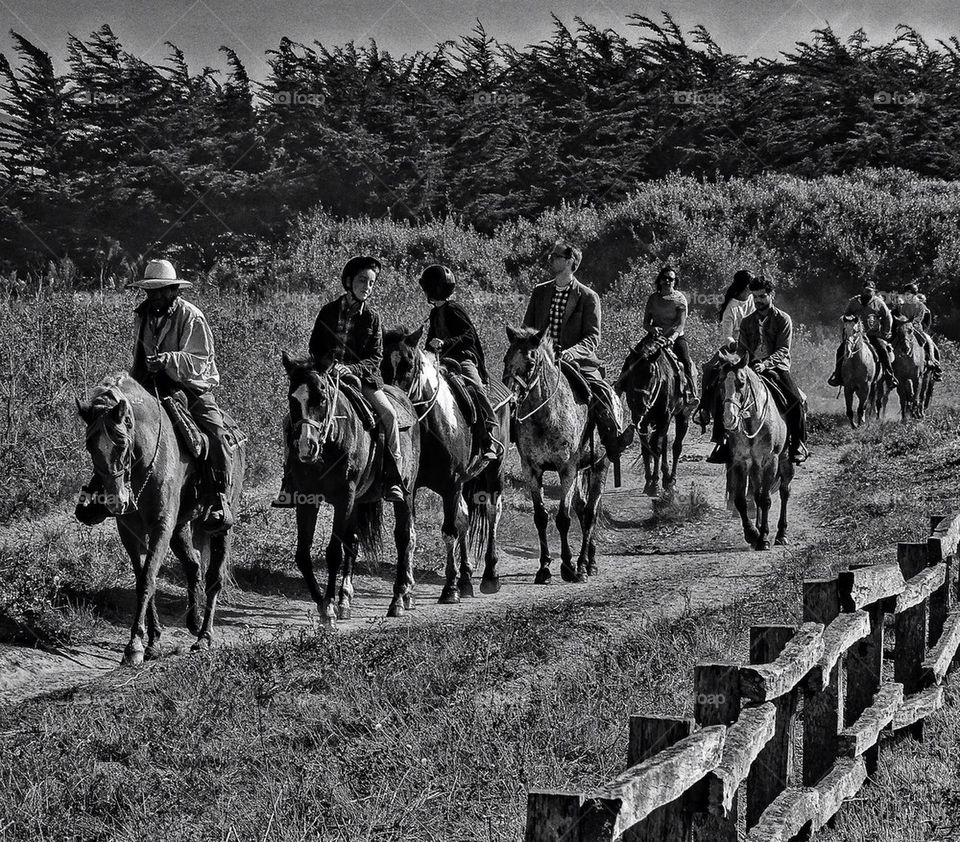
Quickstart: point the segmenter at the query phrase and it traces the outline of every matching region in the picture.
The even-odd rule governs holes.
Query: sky
[[[874,43],[888,40],[900,22],[917,28],[931,43],[960,33],[960,5],[953,0],[928,0],[914,4],[888,0],[841,2],[832,0],[665,0],[621,2],[617,0],[585,0],[575,3],[552,0],[466,0],[353,0],[347,3],[330,0],[238,0],[11,0],[0,0],[0,51],[13,60],[9,30],[15,30],[51,54],[62,70],[67,34],[83,37],[108,22],[127,50],[157,65],[169,54],[163,42],[172,41],[184,51],[192,72],[206,65],[223,69],[220,44],[236,50],[252,78],[261,82],[268,74],[265,51],[276,46],[283,35],[308,45],[316,39],[329,46],[374,38],[381,47],[396,54],[430,49],[438,43],[469,32],[479,17],[491,37],[520,48],[549,36],[552,12],[572,28],[575,15],[594,25],[628,34],[627,15],[638,12],[660,21],[661,9],[669,12],[685,31],[703,23],[724,50],[746,55],[774,57],[781,51],[790,51],[797,40],[809,40],[812,30],[830,24],[843,38],[862,26]]]

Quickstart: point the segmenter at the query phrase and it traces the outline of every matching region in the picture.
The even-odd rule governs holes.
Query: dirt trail
[[[711,509],[702,521],[654,527],[643,525],[652,512],[652,499],[641,495],[642,477],[625,457],[622,488],[613,490],[611,479],[603,502],[611,518],[598,550],[599,575],[583,586],[561,582],[559,574],[559,542],[551,525],[551,545],[556,559],[552,584],[534,586],[538,549],[528,503],[506,515],[500,532],[502,591],[492,596],[479,595],[479,570],[474,580],[478,596],[453,607],[435,604],[442,585],[442,551],[435,509],[421,506],[415,608],[398,621],[384,618],[392,591],[393,568],[385,563],[380,572],[356,575],[353,619],[337,624],[342,632],[384,625],[464,621],[476,614],[576,598],[604,614],[606,623],[618,623],[616,590],[629,588],[633,597],[642,592],[651,617],[676,614],[697,606],[726,604],[748,593],[786,551],[780,547],[764,553],[747,550],[737,518],[724,509],[722,470],[703,461],[710,445],[692,435],[679,470],[678,493],[689,494],[693,484],[705,494]],[[294,514],[268,510],[269,487],[253,491],[253,504],[289,546],[290,568],[284,572],[265,572],[238,559],[237,579],[240,587],[225,594],[218,614],[215,638],[217,646],[293,633],[318,626],[319,615],[292,563]],[[94,642],[51,652],[0,645],[0,704],[10,704],[51,692],[72,689],[117,670],[132,609],[130,589],[117,589],[115,617],[102,624]],[[797,471],[790,508],[790,548],[804,547],[817,536],[810,514],[810,501],[837,464],[838,452],[821,446],[813,459]],[[185,601],[183,589],[165,581],[158,596],[158,607],[164,627],[163,646],[172,653],[185,653],[194,640],[182,626]],[[526,491],[518,490],[515,499],[526,500]],[[636,616],[623,616],[622,622],[636,622]],[[571,544],[579,547],[579,533]]]

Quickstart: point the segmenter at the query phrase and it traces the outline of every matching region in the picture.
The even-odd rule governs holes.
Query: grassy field
[[[824,536],[813,548],[785,556],[782,567],[746,601],[663,621],[650,621],[640,598],[618,591],[614,610],[601,582],[583,599],[460,625],[435,624],[404,632],[382,627],[347,636],[306,633],[293,642],[263,641],[195,658],[167,662],[54,703],[35,701],[0,714],[0,838],[57,838],[509,840],[520,839],[527,787],[590,787],[621,770],[629,713],[691,713],[692,667],[699,660],[745,658],[748,627],[758,622],[798,621],[801,579],[835,571],[841,562],[875,558],[896,540],[917,540],[925,534],[928,514],[954,505],[953,463],[960,457],[960,443],[941,434],[960,422],[957,410],[938,410],[926,425],[891,424],[861,431],[854,438],[835,417],[814,421],[819,439],[847,449],[818,505]],[[929,720],[927,743],[883,748],[878,778],[821,839],[881,842],[948,838],[960,790],[958,695],[955,677],[949,684],[945,709]]]

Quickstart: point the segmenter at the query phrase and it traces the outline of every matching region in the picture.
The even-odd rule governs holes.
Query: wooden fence
[[[941,706],[944,676],[957,659],[960,629],[957,557],[960,529],[958,518],[931,517],[931,534],[925,543],[899,543],[897,563],[853,566],[834,579],[804,581],[802,626],[761,626],[751,628],[750,664],[702,663],[694,669],[694,718],[633,716],[630,720],[627,771],[594,792],[530,791],[528,798],[525,842],[671,842],[694,839],[709,842],[737,841],[741,810],[749,842],[807,839],[827,822],[876,769],[880,732],[907,733],[921,740],[925,717]],[[888,651],[884,644],[885,615],[892,615],[894,646]],[[801,703],[803,708],[801,745],[796,724]],[[794,751],[802,749],[799,777],[795,768]]]

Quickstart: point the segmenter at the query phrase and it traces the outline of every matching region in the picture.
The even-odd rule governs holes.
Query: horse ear
[[[118,424],[124,419],[126,408],[126,401],[120,401],[109,410],[109,417],[111,421]]]
[[[505,326],[505,332],[509,342],[514,343],[517,339],[519,335],[519,330],[510,324],[508,322]]]
[[[88,423],[91,419],[91,406],[89,402],[82,402],[77,398],[75,396],[75,403],[78,415],[84,422]]]
[[[283,350],[281,355],[282,363],[285,369],[289,374],[295,367],[292,359],[287,351]]]
[[[547,334],[549,325],[544,327],[544,328],[535,334],[533,338],[537,344],[541,343]]]
[[[404,343],[413,348],[417,348],[423,335],[424,327],[422,324],[419,329],[414,333],[409,335],[404,338]]]

